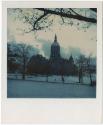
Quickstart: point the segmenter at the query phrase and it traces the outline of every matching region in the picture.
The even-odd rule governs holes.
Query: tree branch
[[[89,9],[95,12],[97,12],[97,8],[91,8]]]
[[[80,15],[74,11],[74,10],[70,8],[71,11],[75,14],[80,16],[82,15]]]
[[[52,10],[43,8],[34,8],[45,12],[46,12],[50,14],[52,14],[64,17],[69,18],[76,19],[82,21],[90,22],[93,23],[97,23],[97,20],[93,18],[86,17],[78,14],[78,16],[76,13],[76,15],[64,13],[63,11],[63,13]]]
[[[48,13],[44,11],[44,14],[42,15],[34,22],[33,29],[36,29],[36,27],[35,27],[38,22],[43,18],[46,16],[47,16]]]

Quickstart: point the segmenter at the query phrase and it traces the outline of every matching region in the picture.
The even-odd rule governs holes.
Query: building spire
[[[55,42],[57,42],[57,37],[55,33],[54,43]]]

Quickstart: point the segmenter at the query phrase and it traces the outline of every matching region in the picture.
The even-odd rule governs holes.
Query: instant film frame
[[[33,2],[27,1],[25,2],[3,2],[3,22],[2,43],[2,92],[2,122],[5,123],[100,123],[102,120],[102,86],[102,36],[102,3],[100,2],[43,2],[37,1],[39,2]],[[75,99],[75,98],[71,99],[67,98],[68,99],[56,99],[52,98],[50,99],[42,98],[44,99],[36,98],[20,98],[7,98],[7,8],[60,8],[97,8],[97,79],[96,94],[96,98],[87,98],[89,99],[83,98],[79,98]]]

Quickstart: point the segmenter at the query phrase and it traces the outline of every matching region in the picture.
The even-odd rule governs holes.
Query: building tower
[[[69,63],[70,65],[74,65],[74,60],[72,56],[72,54],[69,59]]]
[[[54,41],[52,45],[51,46],[51,53],[50,58],[53,59],[59,59],[60,57],[60,46],[58,42],[57,41],[57,36],[55,35]]]

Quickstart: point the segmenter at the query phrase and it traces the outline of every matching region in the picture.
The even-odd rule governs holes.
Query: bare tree
[[[76,11],[75,9],[70,8],[66,9],[68,8],[65,9],[61,8],[51,9],[41,8],[37,8],[37,9],[45,12],[45,13],[57,15],[62,17],[63,19],[63,17],[67,18],[71,18],[83,21],[95,23],[97,22],[97,20],[93,18],[88,17],[81,15],[77,12]],[[89,9],[95,12],[97,12],[93,10],[96,10],[96,8],[92,8],[94,9]]]
[[[62,82],[64,83],[65,82],[64,77],[64,68],[62,64],[60,71],[61,77]]]
[[[18,65],[17,58],[18,56],[16,52],[15,51],[15,43],[11,42],[10,42],[8,43],[7,44],[7,70],[9,74],[9,72],[13,73],[17,72],[17,71],[19,67],[19,63]]]
[[[20,19],[24,22],[22,23],[27,23],[29,26],[30,27],[26,30],[24,31],[27,33],[34,31],[40,30],[48,28],[52,25],[55,18],[55,15],[59,17],[60,17],[61,21],[62,19],[63,24],[67,23],[71,25],[72,27],[73,23],[73,20],[76,20],[86,22],[90,25],[92,24],[96,24],[97,23],[96,14],[97,16],[97,9],[95,8],[80,9],[74,8],[35,8],[29,9],[31,8],[26,9],[20,8],[13,9],[12,7],[11,12],[15,12],[18,16],[16,17]],[[90,13],[88,16],[88,12]],[[94,14],[95,16],[91,16]],[[54,16],[54,18],[51,17]],[[79,23],[76,24],[79,25]],[[8,11],[10,10],[9,8]]]
[[[18,54],[18,61],[19,61],[21,65],[22,79],[25,79],[26,69],[27,64],[30,57],[30,51],[32,47],[29,45],[23,44],[25,43],[21,43],[17,45],[16,50]]]
[[[87,59],[87,68],[90,79],[90,85],[92,85],[93,81],[92,83],[92,78],[91,65],[91,57],[90,55]]]
[[[79,83],[83,83],[83,76],[84,68],[86,61],[86,59],[84,55],[80,55],[78,59],[77,60],[78,71]]]

